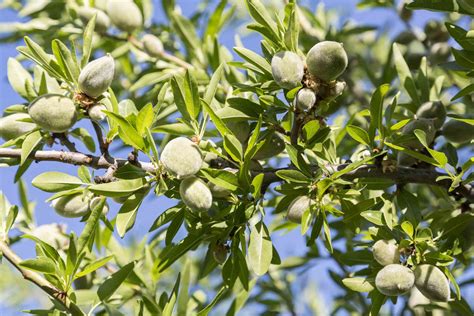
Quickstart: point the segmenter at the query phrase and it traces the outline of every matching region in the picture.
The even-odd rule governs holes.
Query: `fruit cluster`
[[[447,302],[450,297],[449,281],[444,274],[438,267],[428,264],[419,264],[413,270],[406,266],[400,264],[400,252],[396,243],[392,240],[378,240],[373,246],[373,255],[375,260],[384,267],[377,273],[375,280],[375,284],[378,291],[387,296],[398,296],[408,293],[414,286],[427,298],[432,301],[441,302]]]
[[[296,108],[302,111],[309,111],[317,102],[318,98],[334,97],[341,94],[345,87],[345,83],[334,81],[346,70],[348,63],[348,58],[342,44],[334,41],[323,41],[313,46],[309,51],[306,57],[306,65],[304,59],[299,55],[290,51],[283,51],[274,55],[271,62],[273,78],[278,85],[287,90],[291,90],[303,86],[298,92],[295,99]]]

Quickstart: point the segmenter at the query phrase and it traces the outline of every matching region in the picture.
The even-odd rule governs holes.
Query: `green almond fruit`
[[[415,284],[418,290],[425,296],[429,299],[435,301],[442,302],[446,302],[450,299],[450,294],[449,281],[441,270],[437,267],[433,265],[426,264],[422,264],[417,266],[414,272],[415,278]]]
[[[153,57],[158,57],[162,55],[164,51],[164,49],[163,44],[159,38],[152,34],[147,34],[143,36],[142,41],[144,51],[150,56]]]
[[[97,104],[95,105],[94,105],[88,109],[88,114],[91,119],[98,122],[101,121],[102,121],[106,118],[106,114],[102,111],[106,111],[107,109],[105,105],[101,104]]]
[[[50,132],[62,133],[68,130],[76,123],[77,117],[75,104],[70,98],[57,94],[46,94],[35,99],[28,107],[28,112],[32,120],[43,129]]]
[[[64,224],[59,224],[55,223],[53,224],[47,224],[38,226],[31,231],[30,234],[40,239],[50,245],[58,249],[66,249],[69,244],[69,239],[66,233],[66,228]]]
[[[410,295],[408,301],[408,307],[414,312],[414,316],[426,316],[425,309],[422,305],[426,305],[431,303],[429,299],[424,296],[416,287],[413,287],[410,293]]]
[[[285,143],[282,137],[280,136],[276,133],[272,133],[270,140],[265,142],[265,143],[256,153],[253,158],[254,159],[258,160],[262,160],[274,157],[282,152],[285,148]]]
[[[446,119],[446,111],[445,107],[442,102],[438,101],[433,102],[427,102],[421,105],[416,112],[416,116],[419,118],[433,119],[433,124],[436,129],[440,129],[443,125]]]
[[[99,97],[103,93],[109,88],[114,78],[115,64],[113,57],[109,54],[90,62],[82,69],[78,80],[79,88],[83,93],[90,97],[95,98]]]
[[[346,70],[348,63],[348,58],[342,44],[334,41],[323,41],[313,46],[308,53],[306,61],[309,73],[315,77],[327,82],[337,79]]]
[[[467,12],[472,15],[474,15],[474,1],[470,0],[457,0],[457,1],[461,8],[462,8]]]
[[[307,196],[300,196],[296,198],[290,203],[290,204],[288,208],[287,215],[287,219],[292,222],[299,224],[301,223],[302,217],[304,213],[314,202]]]
[[[82,6],[77,9],[77,14],[78,16],[84,24],[87,24],[91,18],[95,15],[96,15],[95,30],[96,31],[100,33],[105,33],[108,29],[109,28],[111,23],[109,18],[106,13],[100,10],[95,8]]]
[[[396,244],[394,240],[379,240],[373,245],[372,250],[374,258],[378,263],[384,266],[391,264],[398,264],[400,261],[400,253]]]
[[[406,140],[401,143],[409,148],[416,149],[422,149],[423,146],[416,136],[414,132],[417,130],[421,130],[425,132],[426,136],[426,140],[428,144],[432,143],[435,137],[435,133],[436,133],[432,119],[426,119],[422,118],[416,119],[411,121],[404,126],[402,130],[402,135],[411,136]]]
[[[430,48],[430,51],[429,58],[432,64],[435,65],[447,62],[451,54],[451,49],[450,44],[445,42],[440,42],[442,43],[437,43],[433,44]]]
[[[295,88],[300,85],[303,78],[304,72],[304,64],[302,58],[298,55],[290,51],[281,51],[274,55],[271,62],[272,75],[276,83],[281,87],[288,90]]]
[[[212,195],[211,191],[204,181],[194,176],[189,177],[185,178],[181,181],[179,190],[181,198],[185,205],[191,209],[191,210],[200,212],[203,211],[207,211],[212,205]]]
[[[389,264],[380,270],[377,274],[375,280],[375,284],[380,293],[389,296],[396,296],[404,294],[408,292],[413,286],[415,282],[415,276],[413,272],[408,268],[399,264]]]
[[[442,134],[448,141],[456,143],[464,143],[469,142],[474,139],[474,125],[462,121],[451,119],[443,125],[442,130]]]
[[[302,88],[304,89],[299,90],[296,96],[295,102],[298,109],[302,111],[307,111],[311,109],[314,105],[316,102],[317,96],[316,98],[316,94],[312,89],[306,88]]]
[[[24,122],[20,120],[22,120],[31,118],[28,114],[24,113],[16,113],[0,118],[0,137],[6,141],[10,140],[15,139],[31,131],[36,128],[36,124],[28,122]]]
[[[107,7],[107,12],[113,24],[119,29],[126,32],[131,33],[137,29],[141,28],[143,24],[143,19],[142,14],[139,8],[133,1],[129,0],[109,0]]]
[[[85,215],[90,211],[89,206],[90,200],[90,196],[85,196],[81,193],[77,194],[69,195],[61,197],[56,200],[54,200],[52,204],[57,214],[64,217],[68,218],[72,218],[81,217]]]
[[[160,161],[167,170],[180,178],[196,174],[201,169],[203,162],[202,154],[198,146],[193,142],[187,138],[183,137],[179,137],[172,140],[166,144],[161,154]]]
[[[225,245],[221,244],[218,244],[214,246],[212,252],[214,258],[218,264],[223,264],[227,260],[228,252],[228,251]]]
[[[418,40],[417,39],[416,35],[413,32],[409,31],[403,31],[397,35],[394,40],[394,42],[404,45],[407,45],[414,41]]]

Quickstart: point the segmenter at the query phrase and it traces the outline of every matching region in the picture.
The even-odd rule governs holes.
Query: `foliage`
[[[35,314],[69,314],[206,315],[218,309],[232,316],[248,304],[257,304],[268,314],[285,309],[292,315],[318,311],[313,302],[300,299],[290,284],[296,270],[300,274],[327,258],[334,263],[328,273],[339,290],[330,312],[375,315],[399,301],[407,302],[398,311],[413,310],[413,284],[399,293],[410,291],[407,295],[385,296],[375,286],[375,277],[384,267],[372,255],[371,248],[379,240],[394,240],[392,252],[400,255],[399,265],[410,273],[423,263],[438,267],[440,280],[451,282],[451,299],[446,302],[425,301],[423,310],[441,309],[448,315],[473,314],[464,290],[473,280],[458,283],[474,261],[474,204],[472,137],[461,144],[445,141],[442,128],[435,132],[420,125],[405,131],[416,122],[418,109],[428,102],[440,102],[446,109],[448,121],[462,121],[468,132],[474,123],[474,30],[465,30],[471,14],[455,0],[441,1],[416,0],[399,4],[398,15],[409,26],[392,40],[388,34],[366,24],[344,23],[339,28],[329,22],[336,16],[321,5],[315,12],[292,1],[271,1],[272,7],[259,0],[245,0],[248,15],[237,15],[240,3],[204,1],[190,17],[184,16],[174,0],[160,2],[168,22],[157,24],[152,15],[155,0],[133,0],[134,21],[128,21],[118,5],[107,6],[105,0],[31,1],[6,0],[2,4],[28,19],[23,23],[2,23],[2,43],[23,40],[18,56],[9,59],[7,72],[10,85],[25,102],[7,107],[4,114],[28,113],[28,106],[50,93],[75,102],[77,119],[91,128],[73,126],[65,132],[50,132],[39,126],[8,134],[0,147],[0,167],[17,168],[14,180],[19,186],[21,205],[11,205],[0,192],[0,254],[52,299],[45,310],[29,310]],[[26,171],[35,172],[31,162],[54,161],[78,166],[66,173],[51,170],[36,176],[31,185],[51,194],[49,201],[75,196],[87,203],[84,230],[76,235],[55,224],[44,229],[35,224],[34,209],[21,178]],[[341,42],[349,58],[339,55],[340,68],[349,65],[338,79],[327,82],[313,73],[297,74],[296,86],[280,88],[271,58],[283,50],[298,64],[315,44],[325,41]],[[128,246],[120,241],[134,226],[137,216],[146,216],[143,201],[149,195],[178,200],[174,206],[162,210],[140,242]],[[273,236],[297,229],[306,240],[305,256],[281,258]],[[233,53],[220,43],[221,34],[241,23],[261,37],[260,48],[248,49],[237,36]],[[410,32],[411,10],[443,11],[442,21],[428,21],[424,31]],[[24,260],[17,257],[9,246],[26,238],[35,241],[36,257]],[[167,154],[166,164],[160,160],[165,145],[180,136],[191,148]],[[397,9],[395,1],[360,0],[357,8],[364,10],[377,7]],[[294,200],[304,196],[308,204],[287,218],[287,211]],[[299,89],[310,93],[306,105],[295,106]],[[110,60],[91,64],[104,55],[115,60],[115,78]],[[115,156],[121,147],[130,150],[127,159]],[[17,123],[40,123],[23,116]],[[410,158],[407,163],[396,163],[400,154]],[[102,112],[92,115],[90,109],[99,105]],[[94,88],[94,95],[87,94],[83,86]],[[84,6],[94,7],[102,12],[85,10]],[[199,185],[180,185],[191,180]],[[107,21],[112,6],[114,18]]]

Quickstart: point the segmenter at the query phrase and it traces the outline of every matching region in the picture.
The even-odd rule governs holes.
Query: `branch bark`
[[[451,181],[447,179],[436,181],[438,177],[446,175],[431,169],[422,169],[406,167],[398,167],[394,170],[383,170],[383,166],[371,165],[364,165],[354,170],[343,175],[342,179],[350,181],[363,178],[379,178],[390,179],[396,184],[403,184],[414,183],[441,186],[447,189],[451,186]],[[122,166],[129,161],[126,159],[114,159],[110,161],[104,158],[103,156],[99,157],[76,152],[52,151],[36,151],[28,158],[38,161],[53,161],[76,165],[83,165],[91,167],[95,169],[107,169]],[[272,169],[263,171],[264,174],[263,187],[266,187],[272,183],[284,181],[275,174],[277,170],[291,169],[291,166],[286,168]],[[455,192],[461,195],[473,204],[474,201],[474,187],[470,184],[458,186]],[[0,157],[17,158],[21,157],[21,149],[0,148]],[[154,173],[157,171],[155,167],[152,163],[138,162],[138,167],[147,172]],[[342,170],[349,164],[342,164],[334,167],[337,170]],[[255,174],[262,173],[256,170]]]
[[[20,262],[21,264],[22,260],[4,241],[0,241],[0,253],[22,274],[23,278],[31,282],[40,288],[45,292],[68,311],[72,315],[85,315],[74,303],[72,303],[62,291],[58,289],[39,274],[21,267]]]

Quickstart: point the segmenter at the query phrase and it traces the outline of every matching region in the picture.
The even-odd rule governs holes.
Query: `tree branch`
[[[40,275],[32,271],[23,268],[20,264],[23,260],[18,256],[13,251],[4,241],[0,241],[0,253],[22,274],[23,278],[35,284],[66,309],[70,313],[75,316],[76,315],[84,315],[84,313],[73,303],[68,299],[64,292],[58,289]]]
[[[414,183],[440,186],[449,189],[451,182],[448,178],[436,182],[437,177],[445,176],[445,174],[429,169],[423,169],[407,167],[398,167],[394,170],[384,170],[383,167],[375,165],[364,165],[341,176],[342,179],[350,181],[363,178],[379,178],[390,179],[396,184],[403,184]],[[129,161],[126,159],[113,159],[113,161],[109,161],[102,156],[98,157],[77,152],[51,151],[35,151],[29,158],[38,161],[53,161],[77,165],[83,165],[98,169],[107,169],[122,166]],[[263,170],[264,176],[262,187],[267,187],[272,183],[284,181],[276,175],[276,171],[280,170],[291,169],[291,167],[286,168]],[[454,192],[459,194],[466,198],[469,202],[474,202],[474,187],[469,184],[458,186]],[[17,158],[21,158],[21,149],[0,148],[0,157]],[[154,173],[157,171],[155,167],[152,163],[138,162],[137,166],[147,172]],[[335,170],[342,170],[348,166],[348,164],[342,164],[334,167]],[[260,171],[254,171],[255,175],[261,173]]]

